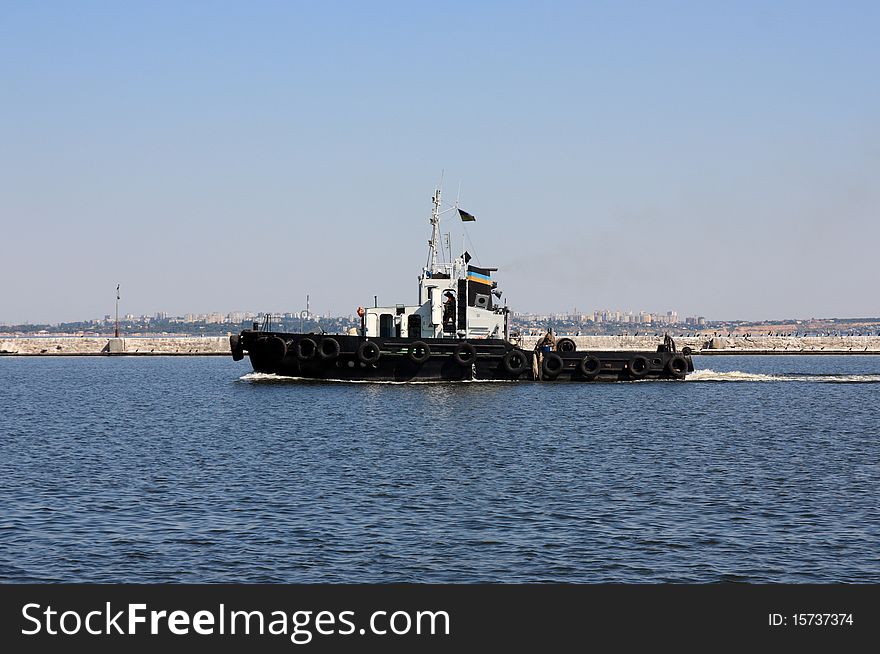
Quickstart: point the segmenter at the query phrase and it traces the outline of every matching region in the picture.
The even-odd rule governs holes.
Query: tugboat
[[[230,337],[232,358],[239,362],[247,353],[255,372],[319,380],[422,382],[487,380],[577,382],[658,379],[684,379],[694,368],[689,351],[678,352],[673,340],[668,335],[655,351],[578,351],[574,339],[560,338],[554,348],[526,349],[511,334],[508,307],[499,303],[501,293],[491,275],[498,270],[471,265],[472,256],[466,251],[454,259],[441,250],[440,215],[455,210],[464,222],[476,220],[456,204],[441,211],[441,192],[438,188],[433,195],[428,260],[419,277],[419,297],[416,305],[399,304],[384,307],[358,308],[361,327],[349,335],[273,332],[270,319]]]

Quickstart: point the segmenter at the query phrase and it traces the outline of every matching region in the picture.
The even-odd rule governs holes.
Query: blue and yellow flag
[[[488,269],[479,268],[474,266],[468,266],[467,279],[470,282],[491,285],[490,272]]]

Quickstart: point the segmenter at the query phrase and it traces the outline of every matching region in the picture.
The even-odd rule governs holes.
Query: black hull
[[[520,350],[506,340],[484,339],[465,342],[457,339],[373,338],[343,335],[300,334],[246,330],[231,339],[233,358],[239,360],[248,355],[255,372],[320,380],[416,382],[421,381],[534,381],[536,367],[541,381],[568,382],[603,381],[629,381],[651,379],[682,379],[694,369],[690,357],[667,351],[661,346],[655,351],[583,351],[555,352],[542,356],[540,368],[536,365],[534,352]],[[428,345],[428,352],[417,344]]]

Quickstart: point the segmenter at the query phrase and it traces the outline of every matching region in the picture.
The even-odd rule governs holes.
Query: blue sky
[[[0,300],[0,322],[75,320],[111,313],[117,280],[123,287],[125,313],[250,310],[296,311],[310,293],[314,310],[346,315],[378,294],[381,303],[414,302],[418,270],[425,260],[431,192],[445,170],[445,197],[454,200],[460,181],[462,205],[479,219],[468,229],[481,264],[501,268],[497,276],[513,309],[531,311],[611,308],[667,310],[719,319],[880,315],[876,245],[880,237],[880,2],[602,2],[590,3],[0,2],[0,251],[6,280]]]

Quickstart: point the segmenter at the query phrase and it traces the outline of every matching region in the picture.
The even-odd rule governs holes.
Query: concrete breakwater
[[[215,337],[131,337],[119,338],[93,337],[19,337],[0,339],[0,355],[53,356],[178,356],[231,355],[228,335]],[[700,336],[696,337],[675,337],[679,351],[686,346],[695,354],[710,355],[733,354],[880,354],[880,336],[807,336],[801,337],[779,336],[718,337]],[[653,336],[566,336],[575,341],[578,350],[655,350],[663,339]],[[528,336],[521,338],[521,347],[532,350],[539,337]]]
[[[692,337],[675,337],[675,342],[679,351],[688,346],[694,354],[714,355],[726,354],[880,354],[880,336],[752,336],[718,337],[704,335]],[[578,350],[655,350],[663,341],[662,337],[648,336],[567,336],[575,341]],[[522,347],[529,349],[533,348],[540,337],[536,336],[527,336],[522,338]],[[559,338],[567,337],[559,334]]]
[[[230,355],[230,345],[228,335],[217,337],[131,337],[117,338],[95,337],[21,337],[0,339],[0,355],[85,356],[112,355],[131,355],[138,356],[161,355],[167,356],[202,355]]]

